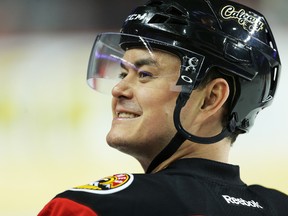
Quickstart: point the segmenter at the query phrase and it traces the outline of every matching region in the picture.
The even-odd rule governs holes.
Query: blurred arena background
[[[89,54],[97,32],[104,31],[118,31],[122,21],[135,5],[146,2],[142,0],[109,1],[91,0],[78,1],[74,0],[0,0],[0,166],[0,216],[35,216],[54,195],[73,186],[81,185],[111,174],[123,172],[143,172],[138,162],[132,158],[108,147],[105,142],[105,136],[110,126],[111,115],[110,110],[110,97],[98,94],[86,85],[86,70]],[[288,122],[287,102],[288,82],[288,45],[287,41],[288,5],[286,0],[250,0],[240,1],[263,12],[269,20],[275,36],[282,59],[282,74],[277,96],[273,105],[260,113],[254,127],[249,134],[240,137],[233,147],[230,162],[241,166],[242,179],[251,185],[256,183],[288,193],[288,138],[287,134]]]

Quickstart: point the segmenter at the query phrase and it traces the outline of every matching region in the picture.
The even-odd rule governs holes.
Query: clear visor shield
[[[150,88],[174,91],[183,91],[183,86],[193,86],[202,64],[204,57],[188,50],[151,39],[139,36],[116,33],[105,33],[97,36],[90,58],[89,62],[87,78],[88,85],[92,88],[102,93],[111,94],[112,89],[117,85],[124,85],[130,88]],[[176,55],[171,53],[178,53]]]

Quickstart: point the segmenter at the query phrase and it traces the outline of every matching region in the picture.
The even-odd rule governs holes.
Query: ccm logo
[[[228,195],[222,195],[222,196],[228,204],[240,205],[250,207],[256,208],[263,209],[263,208],[259,203],[254,201],[255,200],[247,201],[241,198],[238,198],[232,197]]]
[[[142,21],[141,20],[145,19],[148,14],[146,13],[142,14],[133,14],[129,15],[125,21],[126,22],[127,21],[138,20]]]

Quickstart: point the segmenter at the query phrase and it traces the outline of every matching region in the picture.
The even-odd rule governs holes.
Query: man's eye
[[[153,74],[149,72],[145,71],[138,71],[138,74],[139,78],[152,78],[153,76]]]
[[[119,75],[120,80],[121,79],[124,79],[127,75],[127,73],[125,72],[121,72]]]

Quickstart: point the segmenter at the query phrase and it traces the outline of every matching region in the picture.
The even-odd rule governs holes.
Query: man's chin
[[[127,146],[127,139],[125,138],[126,136],[122,134],[116,133],[112,131],[111,131],[107,134],[106,138],[106,141],[109,146],[111,147],[119,150],[125,146]]]

